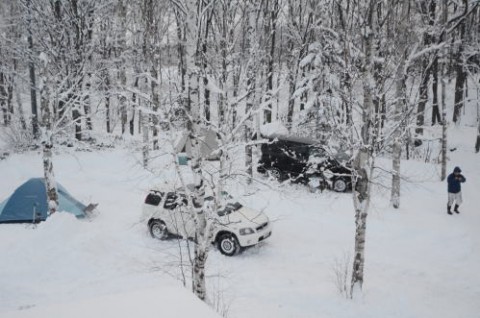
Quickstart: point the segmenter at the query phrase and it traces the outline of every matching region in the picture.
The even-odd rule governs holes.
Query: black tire
[[[220,235],[219,235],[216,241],[217,245],[217,247],[222,254],[228,256],[233,256],[238,253],[241,249],[237,239],[234,234],[228,233],[224,233]]]
[[[348,188],[348,184],[346,180],[342,178],[338,178],[333,180],[332,189],[337,192],[346,192]]]
[[[275,167],[273,167],[268,169],[267,170],[267,175],[280,182],[281,181],[283,180],[283,174],[281,170]]]
[[[149,230],[152,237],[159,240],[164,240],[168,238],[169,237],[169,233],[168,232],[167,227],[163,221],[156,219],[149,222]]]

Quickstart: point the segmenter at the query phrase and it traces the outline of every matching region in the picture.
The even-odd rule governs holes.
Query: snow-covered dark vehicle
[[[349,156],[342,152],[338,151],[334,154],[325,148],[316,141],[309,138],[292,136],[274,135],[268,136],[269,142],[262,144],[261,149],[261,156],[257,170],[258,172],[267,174],[280,181],[288,179],[298,182],[309,183],[318,186],[324,185],[338,192],[344,192],[351,189],[352,184],[351,179],[351,171],[348,164]]]

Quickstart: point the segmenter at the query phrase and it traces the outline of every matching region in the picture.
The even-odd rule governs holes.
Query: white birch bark
[[[190,107],[187,108],[189,119],[188,127],[190,141],[192,145],[192,157],[190,163],[194,178],[195,189],[193,194],[194,202],[190,205],[194,216],[196,230],[195,237],[194,257],[192,271],[192,286],[193,292],[200,300],[207,301],[205,273],[205,269],[210,242],[208,241],[207,220],[206,214],[203,206],[205,191],[205,186],[202,173],[202,163],[201,152],[198,137],[200,134],[200,105],[198,97],[195,101],[189,100]],[[185,62],[187,71],[189,98],[198,93],[198,83],[197,46],[201,41],[196,37],[201,36],[199,32],[202,16],[197,15],[202,4],[194,0],[185,0],[185,11],[186,51]]]
[[[393,139],[393,149],[392,154],[393,158],[392,163],[392,180],[391,203],[394,208],[399,208],[400,204],[400,187],[401,189],[400,179],[401,155],[401,151],[402,147],[401,142],[401,134],[400,127],[396,127],[392,135]],[[400,119],[401,121],[400,117],[404,108],[404,100],[405,96],[404,93],[405,81],[404,77],[405,59],[405,54],[402,54],[401,60],[399,65],[397,69],[396,80],[396,97],[394,121],[396,124]]]
[[[407,26],[408,6],[403,4],[399,24],[397,32],[398,33],[397,48],[401,51],[400,60],[396,70],[395,87],[395,98],[396,98],[393,121],[395,126],[392,136],[393,140],[392,161],[392,177],[391,200],[391,205],[395,208],[399,208],[400,204],[400,193],[401,185],[400,181],[401,153],[402,148],[401,139],[404,125],[400,124],[402,113],[405,109],[405,86],[406,88],[405,78],[407,51],[407,43],[406,38]]]
[[[44,142],[43,147],[43,157],[44,179],[48,203],[49,215],[53,214],[57,211],[58,205],[58,196],[56,182],[54,173],[53,164],[52,151],[53,145],[51,141],[51,137],[47,136]]]
[[[119,41],[118,45],[120,49],[119,50],[120,57],[119,58],[120,62],[119,67],[119,74],[121,89],[123,92],[126,88],[127,81],[126,72],[126,60],[124,54],[124,50],[126,50],[126,31],[127,9],[127,4],[123,1],[118,1],[118,12],[120,23],[120,28]],[[128,115],[127,112],[127,100],[126,96],[122,93],[120,93],[119,98],[119,104],[121,119],[121,131],[122,135],[125,133],[126,129]]]
[[[144,168],[148,168],[149,163],[150,159],[149,148],[149,132],[150,118],[150,114],[146,113],[148,114],[144,114],[141,116],[142,136],[143,140],[142,141],[142,152],[143,166]]]
[[[362,73],[363,89],[363,96],[361,132],[361,141],[358,152],[353,164],[353,200],[355,211],[355,222],[356,226],[355,235],[355,245],[351,286],[351,294],[353,297],[357,290],[361,290],[364,279],[365,250],[366,228],[366,224],[370,199],[370,184],[369,180],[373,167],[373,155],[372,157],[374,135],[372,137],[373,129],[373,95],[375,82],[373,76],[373,14],[376,6],[375,1],[371,1],[366,9],[366,25],[363,31],[364,51],[365,51],[364,66]]]
[[[52,215],[57,211],[58,203],[58,196],[53,166],[52,152],[53,144],[52,124],[51,123],[52,117],[50,107],[50,100],[51,98],[49,88],[49,84],[45,77],[43,76],[41,86],[41,101],[42,125],[43,134],[42,138],[43,150],[42,154],[44,177],[48,207],[48,215]]]
[[[248,3],[247,10],[247,49],[250,59],[247,68],[247,87],[248,93],[245,112],[247,113],[254,107],[255,101],[256,75],[255,66],[256,57],[255,36],[255,13],[256,11],[254,2],[250,0]],[[246,143],[245,150],[245,158],[246,174],[248,175],[247,182],[249,185],[253,179],[253,146],[249,145],[248,144],[252,136],[253,120],[249,120],[245,127],[245,139]],[[259,121],[258,116],[254,119]]]
[[[195,216],[196,236],[195,238],[196,242],[194,246],[194,256],[192,274],[192,288],[195,295],[205,302],[207,298],[206,289],[205,268],[208,255],[209,245],[207,241],[207,217],[203,205],[205,192],[201,166],[200,149],[197,138],[192,138],[192,145],[194,156],[191,161],[191,167],[195,177],[195,183],[194,200],[192,208]]]

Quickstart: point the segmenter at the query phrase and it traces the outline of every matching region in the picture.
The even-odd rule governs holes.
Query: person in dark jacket
[[[462,203],[461,184],[462,183],[466,182],[466,178],[461,174],[461,170],[458,166],[454,168],[453,173],[450,174],[447,179],[448,185],[448,196],[447,213],[452,215],[451,207],[455,201],[454,212],[459,213],[461,212],[458,209],[460,204]]]

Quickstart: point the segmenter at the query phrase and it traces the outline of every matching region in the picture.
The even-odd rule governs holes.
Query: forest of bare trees
[[[388,0],[257,0],[131,0],[0,0],[0,94],[1,122],[16,149],[42,148],[51,212],[55,212],[56,195],[52,149],[56,144],[93,143],[102,136],[137,136],[143,147],[143,166],[148,167],[150,163],[149,153],[159,148],[159,138],[168,130],[187,130],[194,148],[191,167],[196,177],[195,202],[202,202],[206,184],[197,138],[205,128],[214,129],[220,142],[220,167],[227,167],[229,146],[242,144],[245,149],[245,177],[251,182],[254,162],[252,149],[263,125],[279,121],[293,134],[307,134],[349,150],[352,157],[353,196],[356,218],[355,248],[351,290],[362,287],[366,223],[370,199],[371,177],[376,158],[381,155],[392,160],[391,183],[391,203],[397,209],[400,205],[401,159],[409,159],[421,145],[432,139],[438,140],[443,180],[446,176],[447,146],[447,126],[460,123],[465,106],[480,85],[480,2],[475,0],[432,0],[410,1]],[[208,253],[208,244],[195,244],[193,290],[201,299],[205,299],[205,264]],[[206,215],[198,203],[194,210],[199,242],[208,238]],[[480,148],[480,119],[477,131],[471,142],[478,152]],[[438,126],[439,135],[428,134],[430,126]],[[452,90],[453,101],[446,100],[447,88]],[[447,106],[454,110],[449,118],[446,111]]]

